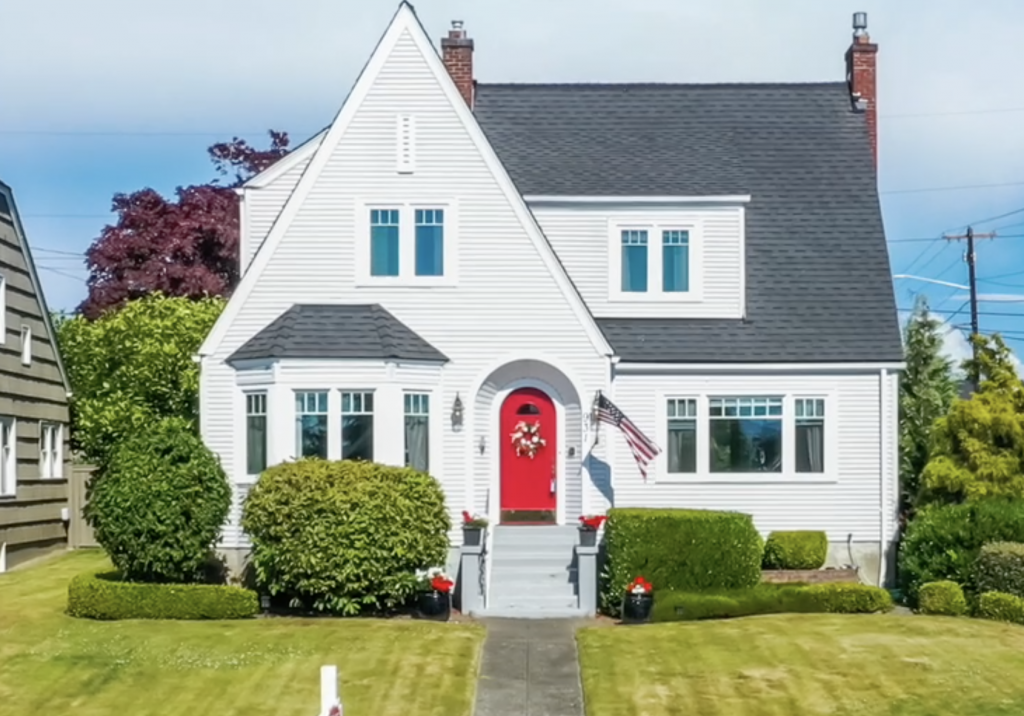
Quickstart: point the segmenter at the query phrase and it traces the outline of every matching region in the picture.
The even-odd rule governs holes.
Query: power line
[[[1024,185],[1024,181],[1014,181],[1010,182],[986,184],[961,185],[957,186],[905,189],[880,191],[879,194],[883,195],[904,194],[933,192],[952,191],[974,189],[983,189]]]
[[[979,311],[978,315],[984,317],[1001,317],[1024,318],[1024,312],[1019,313],[986,311]],[[929,312],[933,313],[947,315],[945,314],[958,313],[955,311],[946,310],[940,309],[936,309],[929,307]],[[900,307],[896,310],[907,312],[913,311],[913,307]]]
[[[31,251],[40,252],[71,256],[84,258],[85,254],[84,252],[73,252],[65,250],[48,248],[46,247],[34,246]]]
[[[66,278],[68,278],[85,283],[87,279],[56,268],[41,265],[37,268],[48,271]]]
[[[965,234],[945,236],[946,240],[955,241],[965,240],[967,247],[966,258],[968,267],[971,320],[971,341],[974,360],[977,361],[977,347],[973,339],[979,335],[978,296],[977,289],[975,238],[996,238],[996,232],[984,234],[975,234],[973,227],[968,226]],[[972,381],[977,389],[979,376],[974,374]]]
[[[887,243],[903,243],[926,242],[931,242],[940,240],[941,237],[915,237],[913,238],[889,239]],[[1007,235],[1000,234],[999,238],[1005,239],[1016,238],[1024,238],[1024,234],[1005,234]]]

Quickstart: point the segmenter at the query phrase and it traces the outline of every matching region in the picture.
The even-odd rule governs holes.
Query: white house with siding
[[[682,507],[737,510],[751,514],[759,530],[826,530],[832,545],[830,562],[860,566],[865,581],[877,582],[887,573],[897,526],[897,382],[902,352],[876,185],[874,76],[876,47],[859,28],[847,56],[847,79],[819,84],[486,84],[473,77],[473,42],[457,22],[437,52],[409,4],[402,3],[331,125],[241,188],[241,283],[200,351],[202,432],[234,483],[235,501],[222,548],[240,558],[250,546],[238,523],[243,499],[265,466],[304,455],[367,459],[428,470],[444,486],[458,546],[463,509],[491,520],[486,598],[492,613],[573,609],[572,550],[578,518],[617,506]],[[601,394],[657,447],[648,464],[636,460],[623,431],[593,418]],[[544,444],[517,454],[512,436],[520,424],[535,426]]]

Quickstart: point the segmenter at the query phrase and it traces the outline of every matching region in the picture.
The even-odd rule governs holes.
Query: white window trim
[[[247,386],[242,390],[241,427],[241,449],[239,453],[240,459],[241,471],[245,476],[247,482],[254,482],[258,480],[259,474],[248,473],[248,419],[251,415],[248,411],[248,396],[259,395],[264,396],[264,413],[266,429],[265,439],[266,443],[265,448],[267,468],[271,467],[271,439],[272,433],[271,410],[272,392],[268,386]]]
[[[63,426],[57,423],[42,421],[39,425],[40,463],[40,479],[63,479]]]
[[[0,497],[9,498],[17,497],[17,421],[14,417],[2,416],[0,422],[7,426],[8,445],[0,444]],[[7,451],[7,455],[3,456],[3,451]]]
[[[21,329],[21,361],[23,365],[30,366],[32,362],[32,330],[30,326],[22,324]]]
[[[703,301],[703,246],[704,240],[703,221],[692,216],[665,216],[652,221],[641,218],[616,217],[609,221],[608,241],[609,273],[609,301],[637,303],[697,303]],[[622,290],[622,275],[621,232],[629,230],[646,230],[648,234],[648,290],[644,292],[626,292]],[[662,260],[662,231],[679,230],[689,232],[688,250],[689,290],[685,292],[667,292],[663,291]]]
[[[381,201],[360,200],[355,203],[355,281],[357,287],[379,287],[383,286],[416,288],[433,287],[452,287],[458,284],[458,234],[459,218],[457,201],[451,198],[437,200]],[[399,211],[399,276],[371,276],[370,271],[370,238],[371,234],[370,213],[374,209],[390,209]],[[416,209],[442,209],[444,213],[443,276],[416,276],[415,271],[415,213]]]
[[[654,460],[654,484],[725,484],[736,483],[759,484],[833,484],[838,482],[838,406],[835,391],[831,390],[790,392],[788,391],[712,391],[705,393],[678,391],[659,392],[656,397],[656,442],[664,449]],[[709,406],[711,397],[781,397],[783,401],[783,470],[777,473],[715,473],[710,471],[710,421]],[[796,469],[795,446],[795,401],[799,398],[823,399],[825,403],[825,457],[823,473],[798,473]],[[669,474],[667,470],[668,422],[666,403],[670,399],[697,399],[696,449],[697,453],[696,472]]]

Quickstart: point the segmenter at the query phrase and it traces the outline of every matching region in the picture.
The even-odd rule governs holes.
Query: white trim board
[[[270,166],[247,181],[236,191],[240,192],[246,189],[262,189],[312,155],[316,151],[329,128],[325,128],[320,131],[293,149],[287,154]]]
[[[608,196],[566,195],[524,195],[524,200],[529,204],[586,204],[609,205],[639,205],[643,206],[656,205],[714,205],[745,204],[751,201],[751,195],[679,196],[612,195]]]
[[[875,373],[881,369],[901,371],[905,368],[905,363],[888,362],[870,363],[866,362],[844,363],[661,363],[648,363],[617,361],[614,369],[616,373],[703,373],[701,374],[766,372],[779,373],[835,373],[864,372]]]
[[[613,351],[539,226],[455,85],[410,5],[403,1],[352,90],[274,223],[229,302],[199,350],[200,355],[209,355],[215,352],[253,290],[288,228],[294,220],[324,168],[375,82],[403,33],[408,32],[449,100],[520,222],[535,245],[542,260],[553,277],[597,352],[602,355],[613,355]]]

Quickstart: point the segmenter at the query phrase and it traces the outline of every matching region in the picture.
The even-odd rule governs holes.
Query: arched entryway
[[[557,414],[554,399],[544,391],[535,387],[521,387],[510,392],[502,403],[499,415],[500,445],[500,519],[502,523],[517,523],[552,524],[557,521],[559,435]]]

